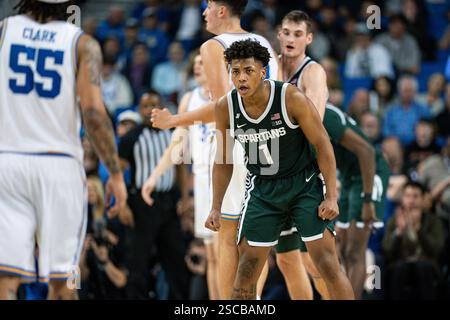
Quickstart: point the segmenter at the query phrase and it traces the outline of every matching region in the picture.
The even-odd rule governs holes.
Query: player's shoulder
[[[325,71],[322,65],[316,61],[312,60],[311,61],[309,65],[305,70],[304,73],[305,76],[311,75],[309,76],[316,77],[320,75],[326,75]]]
[[[226,47],[223,41],[219,40],[221,39],[217,37],[213,37],[205,42],[200,46],[200,52],[203,54],[207,54],[211,53],[215,51],[224,51],[225,47]]]
[[[345,113],[340,109],[337,107],[327,103],[325,111],[324,120],[324,121],[337,123],[335,124],[347,125],[347,117]]]
[[[88,34],[84,33],[80,33],[79,38],[78,36],[77,47],[78,57],[82,57],[84,53],[90,56],[98,57],[102,58],[101,48],[99,43],[95,38]]]
[[[300,107],[303,107],[310,103],[310,101],[306,95],[301,91],[300,91],[298,87],[293,85],[289,83],[284,83],[283,86],[283,90],[285,91],[284,98],[284,102],[286,107],[288,111],[289,114],[292,109],[294,113],[296,113],[304,109]]]

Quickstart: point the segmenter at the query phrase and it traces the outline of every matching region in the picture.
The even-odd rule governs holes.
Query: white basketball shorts
[[[82,165],[75,159],[67,156],[53,155],[29,155],[0,153],[0,272],[33,280],[37,279],[43,282],[50,280],[64,280],[72,276],[78,268],[80,252],[84,241],[87,219],[87,194],[85,174]]]
[[[231,179],[223,200],[221,211],[221,218],[225,220],[238,221],[240,217],[242,206],[244,200],[245,192],[245,184],[246,178],[248,171],[245,165],[244,160],[245,151],[240,143],[235,142],[233,150],[233,171]]]
[[[195,215],[194,222],[195,232],[195,236],[206,240],[211,239],[213,232],[204,226],[210,212],[211,208],[211,180],[208,169],[207,171],[196,173],[194,176],[194,193]]]

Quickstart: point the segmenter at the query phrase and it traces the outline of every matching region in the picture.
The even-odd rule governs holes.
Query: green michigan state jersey
[[[232,90],[227,96],[228,102],[231,134],[245,149],[245,160],[247,168],[252,174],[267,178],[274,178],[287,177],[298,173],[308,166],[316,161],[312,148],[299,126],[292,123],[288,116],[285,101],[286,90],[289,84],[272,80],[269,80],[271,89],[270,98],[265,110],[258,119],[252,119],[246,112],[241,98],[236,89]]]
[[[342,111],[333,105],[327,104],[323,122],[324,126],[327,131],[334,149],[336,161],[336,165],[342,176],[342,180],[345,180],[355,176],[361,176],[358,158],[351,152],[339,144],[342,138],[344,133],[347,128],[351,129],[365,140],[370,143],[367,137],[357,125],[356,121],[347,115]],[[387,169],[387,165],[380,151],[376,150],[376,161],[377,173],[380,170]]]

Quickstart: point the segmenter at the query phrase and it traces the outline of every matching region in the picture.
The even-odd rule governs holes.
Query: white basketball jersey
[[[4,20],[3,35],[0,41],[0,152],[39,153],[63,153],[72,156],[81,161],[83,152],[80,140],[81,117],[76,95],[76,48],[78,40],[82,32],[77,26],[61,21],[57,21],[41,24],[24,15],[18,15]]]
[[[267,39],[262,36],[252,33],[224,33],[213,38],[217,41],[226,49],[231,46],[231,44],[237,41],[245,40],[249,39],[253,40],[257,40],[261,45],[267,48],[271,56],[269,63],[267,67],[267,73],[266,78],[269,79],[278,80],[278,69],[277,56],[275,52]],[[230,75],[230,84],[234,87],[231,81],[231,72]]]
[[[189,142],[192,160],[193,162],[193,170],[194,174],[209,174],[209,170],[212,157],[211,155],[212,149],[212,143],[214,135],[213,125],[209,123],[210,124],[193,125],[189,126]],[[209,98],[202,94],[202,87],[196,87],[192,92],[187,109],[187,111],[192,111],[203,106],[209,102]]]

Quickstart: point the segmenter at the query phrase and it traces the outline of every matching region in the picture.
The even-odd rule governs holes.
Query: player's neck
[[[303,62],[304,61],[306,57],[306,53],[304,51],[301,55],[294,57],[287,57],[283,55],[282,59],[283,69],[283,80],[286,81],[288,80]]]
[[[45,24],[54,20],[53,19],[52,17],[47,18],[47,20],[43,20],[43,19],[39,17],[36,17],[30,12],[24,15],[28,17],[28,18],[40,24]]]
[[[222,22],[224,23],[218,28],[218,32],[217,33],[218,35],[226,33],[246,33],[246,31],[242,28],[240,23],[240,19],[236,18],[231,18]]]

